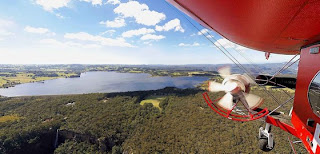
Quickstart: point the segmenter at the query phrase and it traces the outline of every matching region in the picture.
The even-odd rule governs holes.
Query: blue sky
[[[136,1],[120,0],[2,0],[0,3],[0,64],[99,64],[212,64],[231,63],[216,47],[203,36],[174,8],[169,6],[164,0],[140,0]],[[210,30],[211,38],[217,45],[222,44],[228,49],[243,63],[249,63],[236,52],[234,47],[249,59],[255,63],[285,62],[292,57],[272,54],[269,60],[265,60],[264,53],[248,49],[229,42]],[[191,19],[196,26],[204,31],[206,30]]]

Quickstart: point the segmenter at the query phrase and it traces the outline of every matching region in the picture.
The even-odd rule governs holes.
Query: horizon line
[[[237,65],[233,63],[226,63],[210,64],[101,64],[103,63],[98,64],[90,63],[92,64],[88,63],[61,63],[53,64],[55,63],[50,64],[42,63],[38,63],[22,64],[17,63],[15,64],[1,64],[0,62],[0,65]],[[244,63],[241,65],[247,65],[247,64],[251,65],[262,64],[273,64],[286,63],[284,62],[271,62],[269,63],[256,63],[252,64],[248,63]]]

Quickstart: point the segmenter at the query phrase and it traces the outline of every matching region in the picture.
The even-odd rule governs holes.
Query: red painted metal
[[[301,48],[304,46],[320,41],[320,1],[316,0],[167,0],[173,5],[199,22],[199,23],[208,28],[215,31],[229,40],[238,44],[254,49],[267,52],[282,54],[294,54],[299,53]]]
[[[319,70],[320,66],[320,54],[310,54],[310,48],[316,47],[320,45],[314,45],[307,48],[302,49],[300,58],[299,67],[296,86],[295,97],[292,114],[292,118],[291,122],[299,134],[299,137],[302,141],[309,152],[312,153],[310,143],[313,139],[313,134],[315,133],[316,123],[320,123],[320,117],[313,113],[313,111],[309,103],[308,97],[308,93],[309,85],[316,74]],[[315,121],[313,127],[307,125],[307,119],[311,119]],[[316,153],[320,153],[320,148],[319,146]],[[310,139],[307,142],[307,136]]]
[[[283,130],[297,137],[299,137],[297,133],[297,132],[294,127],[290,125],[280,121],[279,119],[276,119],[271,116],[267,116],[266,118],[266,122],[271,124],[282,129]]]
[[[214,103],[220,100],[222,98],[215,99],[217,100],[212,101],[207,93],[205,93],[207,92],[203,93],[203,97],[210,108],[217,113],[222,116],[229,119],[237,121],[250,121],[259,119],[266,116],[269,112],[266,108],[257,113],[253,114],[249,112],[248,111],[249,115],[241,115],[232,113],[233,110],[234,108],[237,104],[234,105],[232,109],[232,110],[226,110],[222,108],[220,108]]]
[[[320,46],[318,45],[309,46],[320,41],[320,0],[224,0],[167,0],[173,5],[190,16],[204,26],[215,31],[232,42],[254,49],[270,53],[287,54],[301,53],[297,81],[291,121],[292,126],[270,116],[266,116],[266,122],[274,125],[288,132],[301,139],[309,153],[313,153],[320,154],[320,146],[313,139],[319,139],[319,136],[314,136],[316,130],[319,131],[316,127],[320,122],[320,117],[313,113],[308,98],[308,91],[309,85],[313,78],[319,70],[320,66],[320,54],[309,54],[310,48]],[[219,108],[213,103],[218,100],[212,102],[207,94],[203,94],[208,106],[220,115],[233,120],[244,121],[249,121],[253,119],[241,119],[241,116],[237,115],[228,114],[228,111]],[[307,125],[307,119],[313,119],[315,123],[312,127]]]
[[[301,139],[309,153],[314,154],[312,153],[320,154],[320,147],[317,143],[313,142],[316,126],[318,122],[320,125],[320,117],[313,113],[312,109],[309,103],[308,96],[309,85],[316,74],[318,73],[320,65],[320,54],[310,54],[310,48],[316,47],[320,47],[320,43],[319,45],[315,45],[302,49],[300,58],[299,69],[297,79],[296,89],[294,102],[291,120],[292,125],[290,125],[280,121],[279,119],[276,119],[271,116],[267,116],[268,112],[267,108],[260,112],[250,117],[250,115],[242,116],[244,115],[231,114],[231,112],[220,108],[214,104],[218,99],[211,101],[211,100],[207,93],[204,93],[203,96],[205,100],[211,109],[220,115],[229,119],[237,121],[248,121],[255,120],[266,116],[266,117],[266,122],[278,127],[287,132]],[[315,123],[312,127],[307,125],[307,119],[311,119],[315,121]],[[312,146],[317,146],[316,152],[312,152]]]

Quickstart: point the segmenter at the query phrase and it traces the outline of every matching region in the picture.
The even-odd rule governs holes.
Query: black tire
[[[262,151],[267,152],[271,151],[274,147],[275,146],[275,142],[273,140],[273,148],[270,149],[268,146],[268,139],[264,138],[260,138],[262,139],[259,139],[259,147]]]

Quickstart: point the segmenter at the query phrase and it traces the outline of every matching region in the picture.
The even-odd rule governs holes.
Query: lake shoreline
[[[153,90],[160,89],[166,87],[175,87],[184,89],[196,87],[200,85],[205,81],[209,80],[209,77],[195,77],[189,76],[177,77],[161,76],[155,77],[147,73],[119,73],[115,71],[91,71],[87,72],[81,73],[80,77],[74,78],[58,78],[50,80],[29,83],[19,84],[14,87],[0,89],[0,95],[5,96],[11,97],[18,96],[32,96],[55,95],[78,94],[99,93],[120,92],[124,92],[144,90]]]
[[[196,76],[205,77],[212,77],[212,75],[204,74],[203,75],[199,74],[180,75],[155,75],[149,72],[139,72],[121,71],[88,71],[84,72],[81,72],[80,75],[74,76],[69,76],[71,77],[65,76],[53,77],[43,80],[34,81],[26,82],[17,82],[19,83],[13,82],[9,85],[5,87],[0,87],[0,89],[5,89],[9,88],[14,87],[17,85],[29,83],[43,83],[45,81],[58,79],[65,78],[81,78],[81,74],[89,72],[109,72],[126,73],[141,74],[145,73],[150,75],[150,77],[166,77],[164,76],[173,77],[192,77]]]

